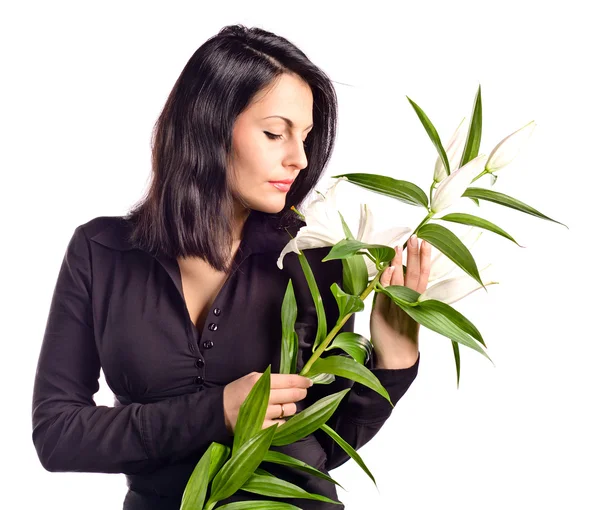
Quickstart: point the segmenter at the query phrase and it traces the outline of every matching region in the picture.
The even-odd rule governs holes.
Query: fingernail
[[[413,247],[417,246],[417,239],[416,235],[412,235],[410,240],[411,244]]]
[[[309,379],[309,387],[313,386],[314,382],[312,379]]]
[[[395,267],[396,266],[390,265],[392,266],[388,266],[389,272],[392,273],[394,271]]]

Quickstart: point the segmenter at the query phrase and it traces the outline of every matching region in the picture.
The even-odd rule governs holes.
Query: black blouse
[[[316,329],[316,311],[296,253],[287,254],[281,271],[275,262],[290,237],[286,231],[276,229],[271,217],[259,211],[252,211],[244,226],[233,269],[213,303],[202,332],[194,326],[185,303],[177,260],[141,250],[128,243],[129,222],[123,217],[99,217],[77,227],[67,247],[54,290],[36,371],[32,403],[33,442],[42,465],[48,471],[125,473],[128,487],[124,510],[178,510],[187,479],[211,441],[232,445],[232,439],[226,428],[223,407],[223,386],[252,371],[263,372],[270,363],[273,374],[279,370],[281,339],[281,306],[288,282],[291,277],[298,305],[296,328],[299,338],[298,371],[309,358]],[[383,396],[360,384],[338,376],[331,385],[313,384],[306,398],[298,403],[298,412],[325,395],[351,387],[328,424],[356,449],[370,441],[393,411]],[[350,458],[325,432],[318,431],[299,441],[282,447],[271,447],[304,461],[326,473]],[[338,307],[329,289],[334,281],[342,286],[342,261],[320,262],[330,248],[319,248],[305,251],[323,297],[329,331],[338,318]],[[396,404],[417,376],[419,360],[407,369],[375,369],[375,358],[366,361]],[[283,466],[263,462],[262,468],[305,489],[339,501],[335,485],[318,478]],[[114,407],[96,405],[92,396],[98,391],[100,369],[115,397]],[[305,509],[341,509],[345,506],[300,499],[280,499]],[[271,499],[241,491],[216,506],[235,501]],[[341,330],[353,331],[354,315]]]

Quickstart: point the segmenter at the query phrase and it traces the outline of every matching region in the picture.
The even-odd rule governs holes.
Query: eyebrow
[[[276,117],[283,119],[290,128],[291,128],[294,126],[293,122],[289,119],[285,117],[277,115],[273,115],[273,116],[266,117],[263,119],[266,119]],[[313,127],[313,123],[305,128],[305,131],[312,127]]]

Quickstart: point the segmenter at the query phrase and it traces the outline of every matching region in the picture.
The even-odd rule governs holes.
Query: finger
[[[263,423],[262,429],[265,429],[271,426],[276,423],[277,423],[280,425],[282,425],[286,423],[286,420],[282,419],[272,420],[266,419]]]
[[[415,290],[419,284],[420,272],[420,262],[418,240],[417,236],[412,235],[408,243],[407,250],[407,269],[405,281],[405,286]]]
[[[395,271],[395,266],[391,263],[394,261],[392,261],[389,266],[385,269],[381,275],[380,279],[380,283],[384,288],[390,285],[391,283],[392,276]]]
[[[269,404],[276,404],[276,405],[289,403],[290,402],[296,402],[302,400],[306,397],[307,393],[307,389],[303,388],[286,388],[284,389],[277,389],[271,390],[269,398]]]
[[[391,277],[390,285],[404,285],[404,276],[402,260],[402,249],[400,246],[396,246],[395,249],[396,254],[392,262],[395,267]]]
[[[420,271],[419,282],[417,288],[417,292],[422,293],[427,289],[428,281],[430,273],[431,265],[431,245],[424,240],[423,239],[421,243],[420,260]]]
[[[313,385],[313,381],[306,377],[295,374],[271,374],[271,389],[290,388],[307,388]]]
[[[275,405],[269,405],[267,408],[266,417],[274,420],[276,419],[280,419],[281,413],[281,404]],[[297,411],[297,407],[295,403],[291,403],[283,403],[284,408],[284,412],[283,416],[288,417],[294,415]]]

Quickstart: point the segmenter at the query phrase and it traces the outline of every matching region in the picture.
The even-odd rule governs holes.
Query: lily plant
[[[364,300],[373,292],[383,293],[417,322],[451,340],[455,361],[458,387],[460,376],[460,344],[475,350],[490,360],[482,334],[471,321],[450,305],[482,288],[499,283],[493,279],[490,263],[483,267],[477,264],[470,250],[486,230],[499,235],[522,247],[512,236],[495,224],[479,216],[463,213],[438,214],[467,197],[478,206],[483,200],[566,226],[519,200],[503,193],[470,185],[488,173],[492,177],[491,184],[496,184],[498,171],[513,161],[531,135],[536,123],[532,121],[506,137],[494,147],[489,156],[479,154],[482,126],[481,86],[475,99],[468,130],[463,119],[446,145],[442,145],[437,131],[423,110],[408,98],[438,154],[428,195],[417,184],[383,175],[360,173],[341,174],[325,194],[321,193],[301,212],[293,208],[306,223],[283,249],[277,262],[281,270],[286,254],[294,253],[298,256],[315,305],[317,328],[310,358],[299,373],[321,384],[329,383],[339,376],[358,382],[376,391],[393,405],[386,390],[365,363],[372,350],[372,342],[358,333],[338,332],[352,314],[364,310]],[[328,395],[284,422],[261,430],[269,399],[271,366],[268,366],[239,409],[232,447],[213,442],[199,461],[186,486],[180,510],[212,510],[218,502],[240,490],[277,498],[301,498],[338,503],[273,476],[261,466],[262,462],[282,464],[341,485],[314,467],[270,448],[292,443],[320,429],[329,435],[365,472],[376,485],[374,477],[354,448],[326,424],[350,388]],[[373,216],[367,204],[361,204],[359,224],[355,236],[337,207],[336,188],[342,180],[409,205],[425,208],[425,216],[415,229],[401,226],[377,232],[374,228]],[[431,244],[433,255],[429,280],[433,284],[421,294],[403,285],[381,286],[379,279],[395,255],[394,247],[401,245],[403,251],[412,233]],[[343,289],[335,283],[330,288],[338,304],[339,318],[328,332],[321,294],[303,250],[331,246],[323,261],[341,259],[343,266]],[[297,306],[291,278],[284,296],[281,310],[282,334],[280,373],[292,373],[297,370],[298,336],[295,330]],[[279,501],[242,501],[221,506],[225,510],[258,509],[294,509],[298,507]],[[461,237],[439,222],[459,223],[470,227]],[[334,348],[339,348],[348,355],[321,355]],[[448,277],[451,271],[461,271],[458,276]]]

